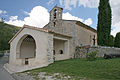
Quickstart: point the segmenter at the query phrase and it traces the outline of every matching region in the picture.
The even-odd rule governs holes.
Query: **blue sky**
[[[63,19],[79,20],[80,21],[96,29],[97,22],[98,8],[99,0],[1,0],[0,3],[0,17],[1,17],[5,18],[5,22],[14,25],[23,27],[22,26],[25,24],[38,27],[42,27],[49,22],[49,11],[56,5],[63,8]],[[119,25],[120,23],[120,19],[117,18],[120,18],[119,14],[120,12],[119,10],[120,6],[120,0],[110,0],[111,7],[113,12],[112,13],[113,20],[112,23],[112,32],[111,34],[115,36],[116,33],[120,31]]]

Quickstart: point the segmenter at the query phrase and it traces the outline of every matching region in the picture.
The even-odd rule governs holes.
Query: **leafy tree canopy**
[[[0,51],[7,50],[9,50],[9,42],[8,44],[9,41],[20,28],[15,26],[6,24],[7,23],[0,22]]]
[[[119,31],[116,35],[114,43],[114,46],[120,48],[120,33]]]

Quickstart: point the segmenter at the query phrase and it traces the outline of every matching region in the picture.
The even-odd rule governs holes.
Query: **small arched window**
[[[57,9],[55,9],[54,12],[54,19],[56,19]]]
[[[62,54],[63,54],[63,50],[59,50],[59,53]]]

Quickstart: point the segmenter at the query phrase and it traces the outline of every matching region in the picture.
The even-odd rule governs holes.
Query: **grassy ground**
[[[34,75],[39,73],[40,72],[55,73],[60,73],[64,74],[69,75],[75,78],[75,80],[79,80],[83,78],[86,80],[120,80],[120,58],[116,59],[111,59],[107,60],[100,58],[95,61],[87,61],[84,59],[73,59],[62,61],[58,61],[52,64],[47,67],[37,69],[29,71],[27,71]]]

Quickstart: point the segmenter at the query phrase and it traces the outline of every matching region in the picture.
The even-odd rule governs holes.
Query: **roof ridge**
[[[25,28],[27,28],[40,31],[48,33],[51,33],[61,35],[68,37],[72,37],[69,35],[64,34],[56,32],[55,32],[52,30],[50,30],[42,28],[32,26],[26,25],[24,25],[12,38],[9,42],[10,44],[16,36]]]
[[[44,28],[35,27],[35,26],[24,25],[23,27],[25,28],[29,28],[39,30],[46,32],[49,32],[49,30]]]

